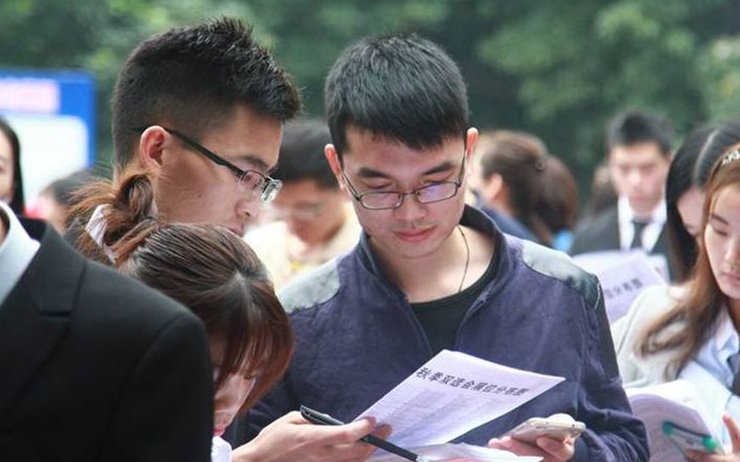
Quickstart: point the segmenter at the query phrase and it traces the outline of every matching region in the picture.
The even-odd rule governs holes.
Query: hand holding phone
[[[536,445],[536,440],[540,437],[547,437],[561,441],[565,441],[568,437],[577,438],[586,428],[585,423],[576,421],[570,416],[566,414],[555,414],[546,418],[541,418],[537,417],[528,419],[505,434],[505,435],[520,441]]]

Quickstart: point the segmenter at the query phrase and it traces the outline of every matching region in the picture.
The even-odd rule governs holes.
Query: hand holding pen
[[[731,451],[727,454],[719,454],[694,450],[687,450],[685,454],[686,459],[692,462],[740,462],[740,428],[733,418],[727,412],[721,417],[728,431],[731,442]]]
[[[373,421],[365,419],[339,427],[313,425],[306,422],[299,412],[293,411],[278,419],[263,429],[253,440],[235,449],[232,453],[232,462],[361,462],[368,458],[376,448],[360,441],[362,437],[374,431],[376,426]],[[376,430],[377,436],[389,436],[389,428]]]
[[[362,441],[413,462],[429,462],[424,457],[373,435],[369,434],[361,438]],[[304,406],[300,407],[301,414],[305,419],[316,424],[329,425],[344,425],[344,423],[328,415],[314,410]]]

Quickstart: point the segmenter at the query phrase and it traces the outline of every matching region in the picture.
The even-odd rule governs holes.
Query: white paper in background
[[[613,250],[608,251],[590,252],[572,256],[573,261],[583,269],[593,274],[597,274],[635,255],[642,255],[646,257],[650,263],[650,265],[654,268],[664,281],[669,280],[668,263],[666,257],[660,254],[651,255],[642,250],[625,251]]]
[[[685,462],[684,456],[669,438],[663,434],[662,428],[663,422],[668,421],[676,425],[701,434],[711,435],[720,441],[709,429],[703,411],[703,403],[698,396],[695,388],[691,382],[680,379],[657,385],[635,388],[629,388],[625,390],[635,415],[645,423],[649,439],[651,456],[650,462]]]
[[[446,444],[426,446],[409,449],[414,453],[423,457],[427,460],[434,462],[469,460],[477,462],[539,462],[543,458],[534,456],[518,456],[512,452],[496,449],[464,444],[465,443],[456,444],[446,443]],[[393,454],[378,450],[368,460],[368,462],[407,462],[407,460]]]
[[[414,447],[445,443],[512,410],[537,396],[564,380],[564,378],[539,374],[503,366],[459,352],[443,350],[360,415],[356,420],[365,417],[375,417],[377,424],[387,424],[394,428],[389,440],[403,447]]]
[[[626,314],[635,298],[647,287],[657,285],[664,285],[665,281],[655,269],[645,254],[641,253],[634,253],[617,261],[610,266],[607,266],[594,273],[600,281],[604,295],[606,314],[611,324]]]

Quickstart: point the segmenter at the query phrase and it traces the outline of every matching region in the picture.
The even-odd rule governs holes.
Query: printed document
[[[432,462],[538,462],[543,458],[535,456],[518,456],[512,452],[496,449],[476,446],[463,443],[457,444],[446,443],[448,444],[426,446],[415,448],[411,448],[413,452]],[[407,462],[407,460],[396,455],[387,453],[383,451],[376,451],[367,462]]]
[[[585,270],[596,275],[622,261],[635,255],[642,255],[646,257],[651,267],[655,269],[660,276],[662,280],[669,280],[668,263],[667,258],[661,254],[648,254],[641,250],[623,251],[609,250],[611,251],[603,251],[591,252],[575,255],[572,258],[576,264]]]
[[[684,456],[674,444],[663,432],[662,426],[665,421],[700,434],[713,436],[706,421],[703,403],[697,394],[695,387],[690,382],[680,379],[665,383],[644,387],[627,388],[626,392],[635,415],[644,422],[647,430],[650,444],[651,462],[685,462]]]
[[[664,285],[665,281],[653,266],[644,253],[634,253],[617,261],[610,266],[605,267],[595,272],[603,289],[606,313],[610,324],[622,317],[627,313],[633,301],[645,288],[655,285]]]
[[[445,443],[481,425],[499,417],[536,397],[565,379],[561,377],[544,375],[503,366],[464,353],[443,350],[374,404],[357,418],[374,417],[378,424],[389,424],[394,430],[389,440],[403,447],[415,447]]]

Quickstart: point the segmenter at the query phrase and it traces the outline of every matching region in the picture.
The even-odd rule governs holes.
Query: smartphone
[[[569,437],[577,438],[587,428],[583,422],[575,421],[565,421],[558,419],[536,417],[528,419],[505,434],[504,436],[509,436],[520,441],[535,445],[538,437],[547,437],[562,441]]]
[[[662,431],[684,455],[687,449],[691,449],[708,453],[721,454],[725,454],[723,446],[715,438],[710,435],[702,434],[682,427],[668,421],[664,421],[662,427]]]

